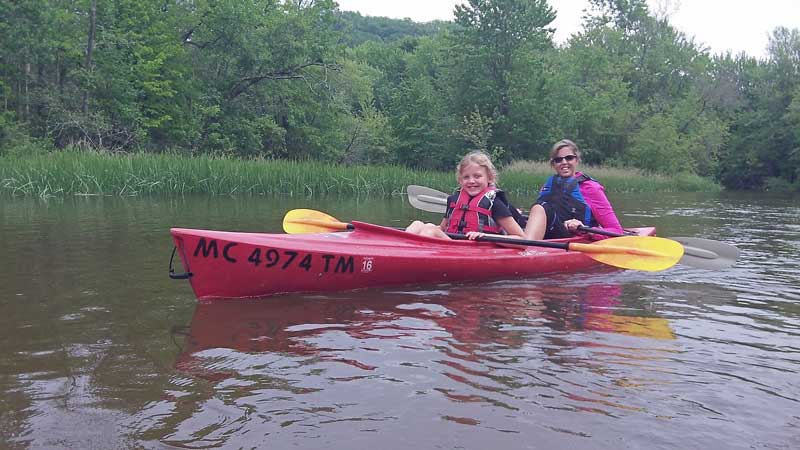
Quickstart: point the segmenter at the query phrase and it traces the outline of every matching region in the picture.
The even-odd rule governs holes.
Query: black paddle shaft
[[[544,241],[528,240],[516,239],[499,236],[485,235],[485,236],[477,238],[476,241],[488,242],[526,246],[533,246],[569,250],[569,243],[552,242]],[[449,237],[455,240],[464,240],[468,239],[467,235],[455,233],[446,233]]]

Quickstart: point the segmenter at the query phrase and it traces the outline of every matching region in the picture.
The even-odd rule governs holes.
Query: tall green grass
[[[80,151],[58,151],[25,155],[13,154],[0,156],[0,191],[15,196],[111,195],[122,196],[181,194],[240,195],[270,195],[275,194],[309,196],[333,194],[358,195],[390,195],[403,193],[407,185],[418,184],[449,192],[456,186],[455,172],[419,171],[397,166],[342,166],[313,161],[299,162],[280,160],[243,160],[224,157],[202,156],[189,157],[175,154],[115,154]],[[696,177],[656,177],[611,169],[592,168],[586,172],[601,180],[609,191],[707,191],[720,189],[713,182]],[[551,172],[548,165],[531,163],[514,163],[500,173],[500,185],[510,192],[533,195]]]
[[[721,190],[721,186],[712,180],[691,174],[678,174],[671,176],[648,174],[637,169],[591,166],[580,165],[578,169],[602,183],[608,192],[717,192]],[[535,194],[553,172],[549,164],[544,162],[517,161],[507,166],[501,171],[499,183],[504,189],[512,193],[528,195]]]
[[[66,151],[28,156],[12,156],[0,157],[0,190],[13,195],[38,196],[43,197],[65,195],[108,195],[127,196],[161,194],[260,195],[278,194],[308,196],[331,194],[372,195],[387,195],[404,192],[406,184],[425,184],[433,186],[452,186],[455,182],[454,174],[429,171],[417,171],[397,166],[359,166],[347,167],[312,161],[298,162],[279,160],[243,160],[224,157],[202,156],[190,157],[171,154],[112,154],[89,152]]]

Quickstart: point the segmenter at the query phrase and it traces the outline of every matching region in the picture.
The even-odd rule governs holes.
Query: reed
[[[387,195],[402,194],[408,184],[422,185],[449,192],[456,186],[455,171],[449,172],[414,170],[398,166],[344,166],[314,161],[296,161],[256,159],[246,160],[224,157],[142,153],[120,154],[79,151],[58,151],[21,156],[11,154],[0,157],[0,191],[10,195],[48,197],[70,195],[107,195],[124,196],[190,194],[231,195],[275,195],[322,196],[331,194],[356,195]],[[713,182],[695,177],[655,177],[626,170],[591,168],[586,171],[601,180],[609,191],[706,191],[719,189]],[[500,173],[501,186],[511,192],[530,195],[536,192],[551,171],[547,165],[521,162],[510,165]]]
[[[264,159],[243,160],[226,157],[202,156],[189,157],[175,154],[114,154],[91,152],[64,151],[26,156],[0,156],[0,190],[12,195],[49,197],[63,195],[107,195],[126,196],[172,194],[247,195],[271,195],[275,194],[309,196],[333,194],[364,195],[387,195],[403,193],[407,184],[425,184],[433,186],[452,186],[456,180],[453,174],[430,171],[417,171],[397,166],[339,166],[313,161],[302,162]]]
[[[646,173],[638,169],[626,168],[591,166],[581,164],[579,170],[600,181],[609,192],[717,192],[721,190],[721,186],[710,179],[690,174],[677,174],[673,176],[669,176]],[[503,168],[500,177],[500,185],[509,192],[524,195],[534,195],[554,171],[547,162],[517,161]]]

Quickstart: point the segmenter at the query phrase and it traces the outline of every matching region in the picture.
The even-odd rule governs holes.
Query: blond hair
[[[490,184],[496,184],[498,177],[497,171],[489,156],[485,153],[481,151],[472,151],[464,156],[459,163],[457,167],[457,181],[460,180],[461,173],[469,164],[475,164],[486,169]]]

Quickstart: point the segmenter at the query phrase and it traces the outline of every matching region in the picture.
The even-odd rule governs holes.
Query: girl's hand
[[[578,227],[583,226],[585,225],[579,220],[577,219],[571,219],[564,222],[565,227],[571,232],[573,233],[577,232]]]
[[[469,240],[475,240],[480,237],[484,237],[486,233],[470,231],[466,235]]]

